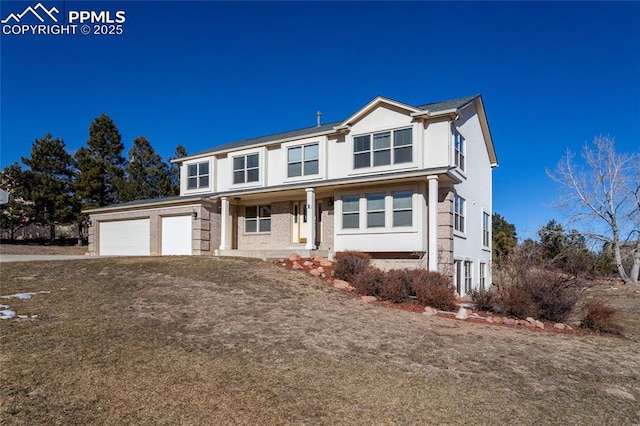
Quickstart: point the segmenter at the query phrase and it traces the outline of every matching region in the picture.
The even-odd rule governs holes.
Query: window
[[[463,136],[455,128],[453,133],[454,143],[454,163],[460,170],[465,171],[465,140]]]
[[[371,135],[367,135],[365,136],[358,136],[354,138],[354,168],[370,167],[370,154],[371,146],[370,141]]]
[[[288,177],[304,176],[318,174],[319,168],[318,158],[319,154],[318,143],[289,148],[288,151],[287,165],[288,169]]]
[[[490,223],[491,223],[489,214],[485,212],[483,212],[483,247],[490,247]]]
[[[233,183],[235,184],[253,182],[259,182],[259,154],[255,154],[244,155],[233,158]]]
[[[253,233],[262,232],[260,233],[270,232],[271,228],[271,205],[259,205],[255,206],[245,206],[245,233]]]
[[[462,295],[462,286],[463,280],[462,261],[458,260],[454,260],[454,279],[458,295]]]
[[[380,166],[412,162],[412,128],[407,128],[393,131],[389,131],[354,137],[354,168],[364,168],[374,166]],[[371,142],[373,138],[373,145]]]
[[[465,200],[457,195],[455,195],[454,202],[454,230],[464,233],[465,231]]]
[[[398,130],[394,131],[394,164],[412,162],[412,129],[407,129]]]
[[[472,289],[472,262],[470,261],[465,261],[464,264],[464,284],[465,294],[468,294]]]
[[[188,190],[204,188],[209,188],[209,161],[192,164],[187,165],[187,188]]]
[[[394,228],[413,227],[413,190],[400,190],[387,192],[359,194],[342,196],[342,229],[359,229],[361,224],[363,224],[362,228],[373,229],[371,230],[384,229],[391,232]],[[406,231],[401,229],[400,229],[397,231]]]
[[[342,229],[359,229],[359,196],[346,196],[342,198]]]
[[[412,226],[412,192],[408,191],[392,192],[393,202],[393,227],[408,226]]]
[[[480,263],[479,266],[479,281],[480,287],[481,289],[485,289],[486,281],[486,263]]]
[[[385,193],[377,193],[375,194],[367,194],[367,228],[381,227],[385,227]]]

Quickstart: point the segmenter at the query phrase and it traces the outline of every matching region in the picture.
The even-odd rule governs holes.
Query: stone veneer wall
[[[452,190],[448,188],[441,188],[438,197],[437,237],[438,253],[438,270],[442,273],[453,278],[453,241],[454,237],[453,218],[453,206],[454,194]]]
[[[238,206],[237,211],[237,221],[238,231],[237,236],[238,242],[236,247],[240,250],[255,250],[282,249],[292,246],[291,237],[291,201],[271,202],[271,232],[267,233],[245,233],[244,206]]]
[[[323,210],[322,215],[322,231],[321,240],[320,244],[318,248],[324,250],[333,251],[334,239],[334,206],[329,204],[329,199],[318,200],[322,203]]]

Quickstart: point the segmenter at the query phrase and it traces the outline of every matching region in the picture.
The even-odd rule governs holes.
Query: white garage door
[[[100,222],[99,227],[99,244],[100,246],[99,255],[150,255],[150,219],[143,219],[116,221]]]
[[[184,216],[162,217],[162,255],[192,255],[192,215]]]

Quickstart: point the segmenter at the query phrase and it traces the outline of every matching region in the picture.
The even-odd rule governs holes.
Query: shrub
[[[342,252],[337,252],[335,256],[334,269],[334,276],[339,279],[353,283],[354,278],[371,266],[371,257],[365,253],[353,251],[346,251]]]
[[[521,285],[506,285],[499,287],[497,294],[497,305],[502,314],[514,316],[518,318],[523,318],[536,315],[536,308],[535,304]]]
[[[369,266],[353,277],[352,284],[357,292],[364,295],[379,297],[380,295],[380,290],[383,285],[385,278],[385,273],[377,268]]]
[[[581,323],[581,327],[600,332],[606,332],[616,334],[621,334],[623,329],[622,325],[620,324],[621,316],[615,307],[612,306],[601,300],[595,299],[590,301],[584,306],[583,313],[583,317]]]
[[[535,269],[527,272],[524,277],[524,282],[521,284],[523,289],[535,305],[535,309],[534,316],[551,321],[558,322],[563,322],[568,318],[573,311],[579,297],[579,283],[574,279],[566,275],[547,270]]]
[[[406,299],[410,293],[411,281],[411,275],[407,269],[399,269],[397,270],[391,270],[385,273],[384,281],[379,290],[379,294],[381,299],[387,300],[393,303],[398,303]]]
[[[449,278],[442,274],[434,271],[420,270],[416,269],[409,272],[411,275],[411,286],[412,290],[419,302],[427,306],[443,310],[450,311],[455,310],[456,306],[455,290]]]
[[[495,292],[490,289],[479,288],[481,289],[475,289],[470,292],[471,299],[475,306],[477,310],[484,311],[493,311],[495,306],[496,298]]]

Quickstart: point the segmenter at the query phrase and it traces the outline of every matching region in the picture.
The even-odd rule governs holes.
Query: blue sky
[[[315,125],[315,111],[321,109],[323,122],[344,119],[378,95],[414,105],[482,93],[500,165],[494,172],[494,210],[516,225],[520,237],[534,236],[536,231],[552,218],[562,219],[551,206],[558,193],[544,170],[555,166],[567,148],[576,151],[598,134],[614,136],[619,151],[640,152],[640,3],[634,2],[515,2],[362,2],[238,3],[166,1],[41,1],[48,9],[126,11],[123,35],[0,35],[0,163],[3,167],[29,154],[32,142],[47,133],[63,139],[72,153],[86,142],[91,121],[104,112],[118,125],[127,151],[136,137],[144,134],[165,160],[180,143],[191,153],[232,141]],[[13,2],[1,1],[1,19],[39,2]]]

